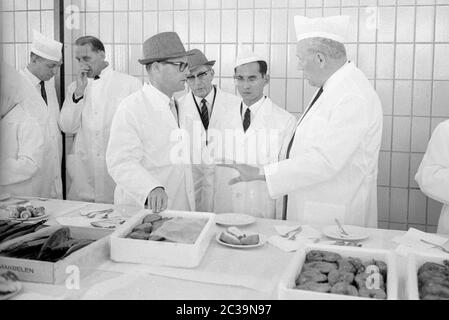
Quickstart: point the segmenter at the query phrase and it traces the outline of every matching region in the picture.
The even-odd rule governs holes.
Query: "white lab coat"
[[[108,172],[117,184],[114,196],[114,203],[143,207],[150,192],[155,188],[160,186],[164,187],[168,197],[168,209],[190,211],[195,211],[194,192],[189,150],[184,150],[184,141],[177,138],[184,137],[185,133],[181,130],[169,107],[169,98],[150,84],[145,84],[142,89],[136,92],[122,101],[114,117],[111,128],[109,143],[106,154],[106,160]],[[180,108],[179,118],[182,118],[182,108]]]
[[[264,165],[277,162],[283,159],[296,123],[296,118],[284,109],[273,103],[271,99],[267,97],[262,103],[256,114],[252,117],[250,126],[245,134],[243,129],[242,118],[240,112],[241,100],[235,105],[229,108],[219,124],[219,128],[222,133],[227,131],[235,134],[234,143],[230,142],[226,133],[224,135],[224,159],[233,160],[239,163],[245,163],[258,166],[262,169]],[[239,174],[236,170],[222,167],[216,167],[216,176],[214,204],[214,212],[219,213],[243,213],[257,217],[273,219],[281,217],[282,211],[282,202],[271,198],[264,181],[243,182],[230,186],[228,181]]]
[[[62,136],[58,126],[58,122],[60,110],[54,83],[54,78],[49,81],[45,82],[48,105],[46,105],[42,97],[39,82],[41,81],[25,68],[20,72],[26,81],[27,85],[26,92],[28,97],[33,103],[25,106],[29,114],[37,120],[44,136],[44,145],[43,149],[44,159],[42,167],[38,172],[36,178],[40,182],[39,197],[55,198],[62,199],[62,185],[61,170],[62,148]]]
[[[73,102],[72,96],[76,88],[76,81],[69,86],[59,119],[61,130],[68,134],[75,134],[75,138],[72,151],[67,157],[66,162],[67,171],[71,179],[71,183],[67,198],[71,200],[96,202],[101,203],[113,203],[115,184],[107,171],[105,157],[112,120],[118,106],[124,98],[139,90],[143,84],[136,78],[113,70],[111,66],[107,66],[100,74],[100,79],[95,80],[89,79],[84,94],[84,98],[77,103]]]
[[[235,95],[225,92],[220,89],[215,87],[216,93],[215,100],[209,122],[208,132],[205,130],[191,91],[190,91],[178,100],[184,116],[181,120],[181,127],[186,129],[190,137],[192,168],[195,193],[196,210],[202,212],[213,212],[214,184],[214,178],[215,174],[212,156],[215,154],[209,147],[214,135],[213,131],[217,130],[218,124],[224,116],[228,108],[233,107],[240,103],[240,98]],[[211,136],[208,135],[212,132]]]
[[[443,205],[439,220],[437,231],[439,233],[449,234],[449,120],[446,120],[438,125],[434,131],[428,145],[426,152],[415,176],[416,181],[420,187],[422,192],[431,198],[443,203]]]
[[[13,195],[24,196],[40,196],[40,192],[41,186],[37,174],[42,166],[43,155],[44,137],[36,120],[29,115],[23,105],[30,102],[25,100],[13,108],[0,122],[0,193],[9,193]]]
[[[264,167],[269,192],[273,199],[288,194],[288,202],[287,219],[300,221],[302,223],[335,224],[334,219],[339,218],[343,223],[369,227],[377,227],[377,186],[378,158],[381,141],[383,116],[380,100],[372,85],[362,72],[352,63],[347,63],[331,76],[325,84],[322,95],[300,121],[297,128],[289,159]]]

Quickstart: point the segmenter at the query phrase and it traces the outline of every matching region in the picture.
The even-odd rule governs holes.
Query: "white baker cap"
[[[255,53],[248,47],[240,47],[239,50],[234,66],[234,68],[238,68],[237,67],[248,63],[260,61],[265,61],[266,63],[266,59],[260,55],[259,55]]]
[[[348,31],[349,23],[350,16],[334,16],[315,18],[310,18],[303,16],[295,16],[294,19],[296,33],[298,42],[304,39],[319,37],[330,39],[344,44]]]
[[[62,48],[63,44],[47,37],[35,30],[33,30],[33,42],[31,48],[31,52],[43,58],[59,62],[62,58]]]

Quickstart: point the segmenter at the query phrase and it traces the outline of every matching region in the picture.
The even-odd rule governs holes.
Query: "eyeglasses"
[[[184,72],[188,66],[188,63],[186,62],[174,62],[166,61],[162,61],[159,63],[169,64],[178,66],[180,72]]]
[[[234,80],[237,85],[244,84],[246,82],[248,82],[249,85],[253,85],[257,83],[257,81],[263,78],[264,77],[261,77],[251,76],[245,79],[246,78],[241,77],[237,76],[239,77],[234,77]]]
[[[190,75],[186,77],[187,81],[192,82],[194,82],[196,78],[197,79],[200,81],[204,81],[209,73],[209,71],[205,71],[200,73],[195,76],[196,75]]]

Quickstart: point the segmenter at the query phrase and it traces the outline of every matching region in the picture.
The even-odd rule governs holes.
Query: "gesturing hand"
[[[148,197],[148,203],[149,207],[153,212],[154,213],[158,213],[163,211],[167,209],[168,201],[168,196],[163,187],[157,187],[151,191]]]
[[[240,174],[240,175],[232,179],[228,182],[229,185],[233,185],[238,183],[241,182],[246,182],[260,180],[264,181],[265,179],[265,175],[260,174],[260,171],[258,167],[251,166],[246,164],[238,164],[234,162],[232,164],[220,163],[222,164],[217,164],[217,166],[231,168],[237,170]]]

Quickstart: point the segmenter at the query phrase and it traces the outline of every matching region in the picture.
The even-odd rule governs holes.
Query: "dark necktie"
[[[98,75],[94,77],[94,80],[96,80],[100,79],[100,75],[99,77]]]
[[[207,105],[207,100],[203,98],[201,101],[202,102],[201,113],[201,119],[204,127],[207,131],[209,124],[209,117]]]
[[[318,99],[322,93],[323,91],[323,87],[320,87],[319,91],[318,92],[315,96],[309,107],[302,118],[303,120],[307,113],[312,107]],[[284,198],[284,203],[282,219],[286,221],[287,215],[288,195],[285,195]],[[295,132],[292,137],[290,141],[288,146],[286,155],[286,159],[289,159],[290,153],[295,136],[296,132],[296,129]]]
[[[43,99],[44,100],[46,105],[48,105],[47,96],[45,88],[45,82],[43,81],[40,82],[41,90],[41,95]]]
[[[251,112],[249,108],[248,107],[244,115],[243,126],[244,132],[246,132],[250,125],[251,121]]]

